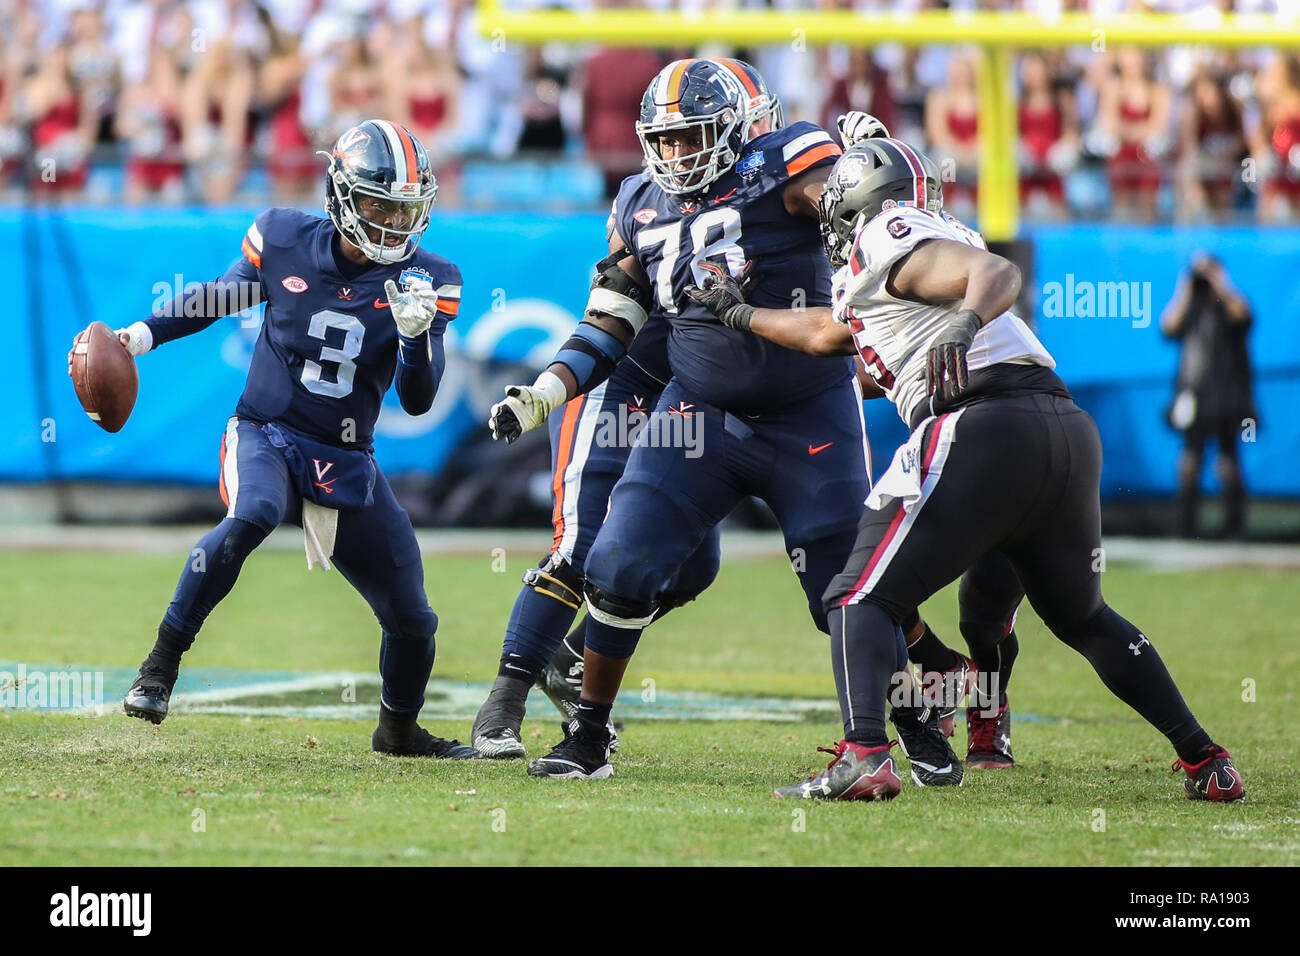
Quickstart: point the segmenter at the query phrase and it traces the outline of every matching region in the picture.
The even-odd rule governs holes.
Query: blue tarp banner
[[[83,414],[66,375],[65,353],[75,333],[96,319],[116,328],[139,319],[185,284],[215,278],[239,252],[239,242],[257,210],[24,210],[0,209],[0,242],[11,251],[2,273],[14,307],[6,324],[12,355],[5,386],[6,434],[0,444],[0,481],[40,481],[54,478],[215,484],[219,441],[242,384],[261,316],[235,316],[139,359],[140,400],[127,426],[114,436],[104,433]],[[1159,317],[1191,252],[1213,248],[1256,309],[1252,336],[1261,424],[1242,456],[1251,493],[1300,497],[1300,419],[1287,413],[1300,402],[1300,230],[1178,229],[1073,225],[1034,229],[1038,328],[1067,382],[1100,425],[1107,454],[1102,487],[1107,496],[1171,493],[1179,438],[1164,423],[1178,350],[1159,335]],[[466,282],[460,315],[447,332],[448,369],[433,410],[417,419],[403,414],[392,394],[377,427],[376,454],[387,473],[439,471],[472,431],[481,428],[506,379],[519,377],[519,364],[542,366],[580,317],[592,263],[605,252],[603,215],[446,214],[435,217],[424,244],[460,265]],[[906,433],[888,403],[872,402],[866,413],[878,473]]]

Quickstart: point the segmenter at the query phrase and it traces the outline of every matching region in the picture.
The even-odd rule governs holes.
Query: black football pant
[[[864,511],[851,559],[825,592],[824,603],[843,664],[835,669],[847,739],[870,745],[885,744],[884,705],[893,675],[891,665],[896,629],[903,616],[978,562],[987,551],[999,551],[1011,562],[1035,610],[1055,635],[1087,658],[1108,688],[1168,737],[1182,757],[1198,757],[1209,740],[1185,704],[1154,647],[1142,633],[1104,604],[1099,577],[1104,563],[1100,539],[1099,481],[1102,455],[1099,435],[1092,419],[1069,399],[1043,392],[1017,397],[995,398],[926,420],[919,458],[920,496],[906,510],[897,498],[881,510]]]

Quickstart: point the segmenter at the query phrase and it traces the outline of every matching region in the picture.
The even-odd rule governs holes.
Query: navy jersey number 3
[[[474,749],[432,735],[415,724],[434,659],[437,620],[425,594],[419,550],[410,520],[372,459],[372,436],[384,394],[395,379],[403,409],[415,415],[429,410],[444,369],[443,332],[459,308],[461,273],[448,260],[418,248],[438,189],[424,147],[402,126],[374,119],[344,132],[327,158],[326,219],[283,208],[260,213],[243,238],[240,255],[223,276],[118,334],[135,355],[201,329],[254,298],[267,304],[245,387],[222,440],[220,486],[228,517],[199,541],[186,563],[153,647],[123,703],[127,714],[159,723],[165,718],[181,659],[211,611],[232,589],[246,557],[282,522],[302,524],[309,566],[336,567],[368,602],[382,628],[380,721],[370,743],[377,752],[412,756],[471,757]]]

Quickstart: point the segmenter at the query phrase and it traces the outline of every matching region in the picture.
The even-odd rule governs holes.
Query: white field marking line
[[[65,528],[53,525],[16,522],[3,524],[3,545],[0,550],[9,552],[58,550],[148,554],[185,554],[210,527],[206,525],[161,528],[145,525],[114,525]],[[1195,542],[1106,536],[1102,543],[1109,559],[1157,570],[1189,570],[1225,567],[1257,567],[1300,569],[1300,546],[1290,544]],[[422,553],[429,556],[446,555],[487,556],[495,546],[530,552],[550,545],[550,532],[514,529],[469,529],[463,530],[421,529],[416,532]],[[723,560],[778,558],[788,560],[779,531],[726,531],[722,536]],[[275,531],[260,548],[276,551],[300,551],[302,536],[297,528],[283,527]]]
[[[345,672],[311,674],[289,679],[194,691],[175,695],[177,703],[195,703],[208,704],[260,695],[273,695],[307,690],[342,689],[345,682],[378,684],[378,679],[370,675],[361,675]]]

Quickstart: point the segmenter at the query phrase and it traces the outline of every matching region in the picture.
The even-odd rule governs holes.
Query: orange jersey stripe
[[[253,264],[260,269],[262,264],[260,255],[246,236],[242,242],[241,249],[245,257]]]
[[[393,123],[394,127],[402,144],[406,162],[408,183],[418,183],[418,173],[417,164],[413,142],[408,132],[400,125]]]
[[[436,302],[436,307],[438,311],[449,314],[454,317],[458,314],[459,300],[438,299]]]
[[[806,169],[814,163],[824,158],[841,155],[842,151],[840,147],[833,143],[825,143],[820,146],[815,147],[802,154],[787,164],[787,172],[789,176],[793,177]]]
[[[553,493],[555,501],[553,513],[554,547],[558,549],[564,534],[563,506],[564,502],[564,476],[572,456],[573,437],[587,397],[583,395],[570,401],[565,406],[557,452],[557,458],[553,476]]]
[[[219,494],[224,504],[229,508],[229,498],[224,479],[224,466],[226,455],[226,438],[224,432],[221,441],[219,457]]]

